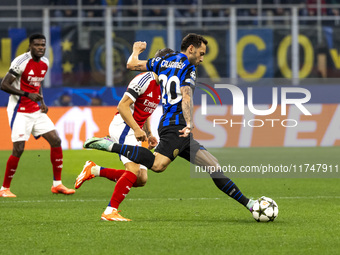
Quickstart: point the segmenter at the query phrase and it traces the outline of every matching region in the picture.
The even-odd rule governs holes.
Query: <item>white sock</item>
[[[114,143],[113,143],[107,147],[107,151],[111,152],[112,150],[112,146],[113,148]]]
[[[118,209],[108,206],[104,212],[104,214],[106,214],[107,215],[112,213],[114,209],[115,210],[116,210]]]
[[[53,180],[53,187],[57,187],[58,185],[62,184],[62,181],[61,180],[57,181]]]
[[[6,189],[8,189],[2,186],[1,187],[0,191],[1,189],[1,191]]]
[[[254,205],[256,200],[250,199],[249,200],[249,201],[246,206],[248,209],[252,209],[250,208],[254,206],[252,205]]]
[[[91,174],[95,175],[96,176],[100,176],[100,169],[101,167],[97,165],[96,165],[92,167],[91,170]]]

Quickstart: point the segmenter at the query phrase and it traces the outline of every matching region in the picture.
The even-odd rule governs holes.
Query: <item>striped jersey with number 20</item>
[[[190,63],[186,55],[182,53],[173,53],[162,57],[152,58],[147,61],[147,69],[156,73],[159,77],[162,98],[163,114],[160,121],[159,128],[171,125],[182,125],[186,126],[186,122],[183,115],[181,103],[182,103],[182,96],[180,88],[183,86],[189,86],[193,89],[195,87],[196,75],[196,71],[195,66]]]

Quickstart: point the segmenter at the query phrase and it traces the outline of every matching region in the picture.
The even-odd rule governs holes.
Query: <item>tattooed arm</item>
[[[127,62],[127,69],[131,70],[140,71],[147,71],[147,70],[146,66],[147,62],[146,60],[139,60],[138,56],[146,49],[146,42],[137,41],[139,42],[135,42],[133,46],[133,51],[129,58]]]
[[[182,88],[181,86],[182,100],[182,107],[183,115],[186,121],[187,125],[186,127],[179,131],[183,134],[181,134],[180,137],[187,137],[193,128],[193,118],[192,120],[193,112],[193,105],[192,88],[191,90],[190,86],[183,86]]]

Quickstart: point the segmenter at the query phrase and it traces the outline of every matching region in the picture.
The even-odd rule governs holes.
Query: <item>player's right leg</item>
[[[21,156],[24,151],[25,146],[25,142],[29,139],[33,125],[33,123],[30,119],[29,114],[22,113],[18,113],[14,114],[14,112],[8,111],[8,117],[9,123],[11,127],[11,139],[13,143],[13,149],[12,153],[7,162],[5,174],[3,184],[0,190],[0,197],[17,197],[10,190],[11,182],[15,173]]]
[[[13,149],[12,153],[8,159],[6,166],[6,169],[3,184],[0,190],[0,197],[17,197],[10,190],[10,186],[18,165],[18,163],[22,154],[24,150],[25,145],[25,141],[21,141],[17,142],[13,142]]]

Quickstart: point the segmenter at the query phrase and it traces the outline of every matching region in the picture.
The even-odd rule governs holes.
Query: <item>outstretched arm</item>
[[[193,128],[193,121],[192,117],[193,113],[193,107],[192,88],[191,90],[190,86],[183,86],[181,87],[182,99],[182,107],[183,115],[186,121],[187,125],[186,127],[179,131],[183,134],[179,136],[181,137],[187,137]]]
[[[140,71],[147,71],[147,70],[146,66],[147,62],[146,60],[139,60],[138,56],[146,49],[146,42],[136,41],[133,46],[133,51],[129,58],[127,62],[127,69],[131,70]]]

